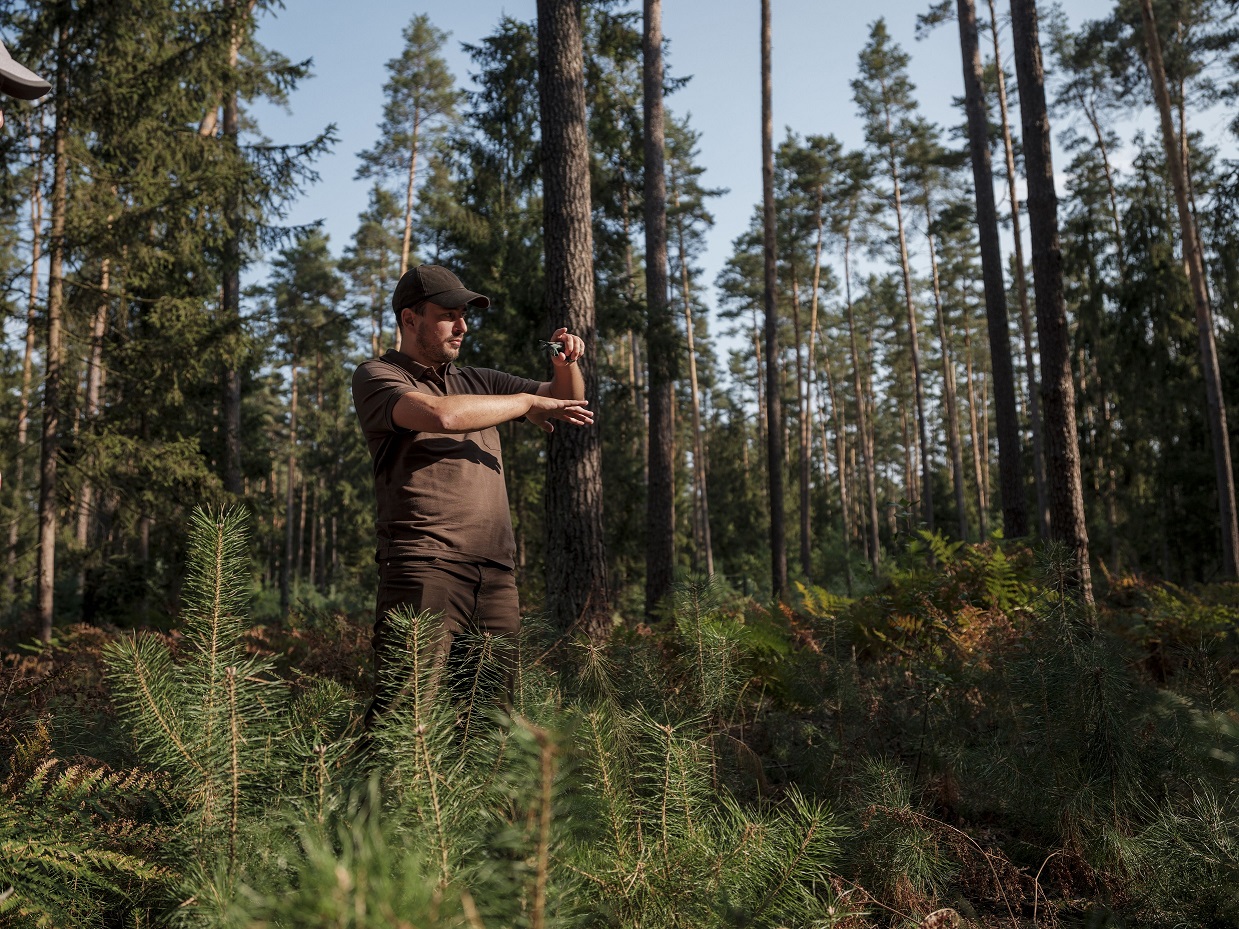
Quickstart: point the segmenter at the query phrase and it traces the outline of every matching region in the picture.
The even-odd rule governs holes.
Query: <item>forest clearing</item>
[[[263,107],[296,105],[315,68],[261,42],[260,22],[299,13],[273,0],[0,2],[0,148],[0,423],[0,925],[51,927],[1097,927],[1239,926],[1239,531],[1231,425],[1239,412],[1239,8],[1230,0],[1097,0],[1097,16],[1035,0],[874,5],[840,111],[779,136],[778,41],[799,0],[719,5],[748,22],[761,110],[736,116],[762,189],[723,257],[710,253],[716,210],[735,194],[713,184],[714,139],[676,102],[693,77],[679,71],[659,0],[538,0],[527,16],[494,10],[458,41],[436,26],[436,11],[405,10],[385,74],[378,131],[356,143],[332,122],[296,141],[268,138]],[[368,201],[346,242],[290,218],[322,182],[323,159],[347,145]],[[427,515],[391,491],[392,476],[443,497],[448,528],[477,513],[494,551],[392,534],[391,507]],[[478,575],[464,622],[409,593],[375,625],[394,570]],[[949,121],[934,122],[910,76],[915,44],[951,37]],[[514,628],[481,624],[480,589],[502,575]],[[397,365],[377,402],[358,391],[375,359]],[[37,99],[5,80],[16,62],[51,84]],[[453,389],[481,371],[503,389]],[[409,455],[438,441],[431,465]]]

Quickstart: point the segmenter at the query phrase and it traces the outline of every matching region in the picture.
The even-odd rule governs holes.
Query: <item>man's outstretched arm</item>
[[[562,398],[526,393],[499,395],[462,394],[438,396],[412,390],[400,396],[392,409],[391,418],[395,426],[413,431],[445,433],[465,433],[479,431],[526,415],[547,431],[553,431],[552,419],[576,425],[590,425],[593,420],[593,412],[587,408],[582,389],[580,397]]]
[[[550,341],[562,343],[563,351],[552,355],[553,372],[551,380],[541,384],[537,391],[539,396],[579,400],[585,398],[585,386],[578,362],[584,353],[584,342],[580,337],[573,335],[565,328],[559,328],[552,336]]]

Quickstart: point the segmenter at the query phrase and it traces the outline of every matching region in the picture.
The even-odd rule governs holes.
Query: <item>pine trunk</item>
[[[66,236],[68,143],[71,95],[63,78],[67,71],[67,44],[66,27],[59,29],[57,59],[57,89],[55,95],[55,124],[53,140],[53,186],[51,196],[51,226],[49,236],[49,270],[46,355],[40,472],[37,584],[37,606],[41,642],[50,643],[54,614],[55,556],[59,518],[57,498],[62,366],[63,362],[62,319],[64,304],[63,274],[66,245]]]
[[[21,513],[25,508],[25,451],[28,440],[31,386],[33,373],[33,358],[37,332],[37,312],[42,239],[43,199],[42,195],[43,159],[41,151],[43,110],[39,109],[40,134],[31,140],[35,158],[31,188],[31,229],[32,235],[30,280],[17,425],[17,447],[12,486],[13,518],[9,526],[5,588],[9,601],[14,598],[17,588],[16,574]]]
[[[888,108],[886,112],[886,126],[888,137],[892,139],[888,147],[888,165],[893,187],[897,237],[909,333],[909,347],[912,370],[916,425],[915,457],[920,463],[921,483],[920,517],[926,529],[933,531],[933,496],[923,382],[915,304],[913,298],[909,255],[902,206],[902,191],[899,164],[893,139],[893,128]],[[883,86],[883,95],[885,100],[887,90]],[[909,497],[914,498],[915,494],[910,493]]]
[[[931,262],[932,286],[935,304],[935,310],[943,372],[948,446],[951,457],[951,471],[960,541],[968,540],[968,524],[965,501],[964,474],[959,428],[956,383],[954,362],[947,334],[944,310],[941,297],[939,272],[933,230],[933,218],[929,190],[925,189],[925,205],[927,224],[927,241]]]
[[[670,592],[674,576],[674,439],[672,422],[678,341],[668,299],[668,275],[663,85],[661,0],[644,0],[643,56],[645,187],[644,193],[647,309],[646,343],[649,373],[649,457],[648,462],[646,580],[645,613],[652,620],[659,605]]]
[[[1062,261],[1057,223],[1057,196],[1054,185],[1049,120],[1045,102],[1044,79],[1035,0],[1011,0],[1014,55],[1020,92],[1035,291],[1038,340],[1042,364],[1042,393],[1053,535],[1064,542],[1073,554],[1075,574],[1083,600],[1091,605],[1093,598],[1075,416],[1075,392],[1070,369],[1069,338],[1063,292]]]
[[[107,320],[111,265],[111,260],[105,257],[102,261],[100,278],[101,298],[92,320],[89,358],[87,370],[83,424],[88,425],[99,413],[103,379],[102,352]],[[84,478],[79,495],[76,529],[76,541],[82,560],[79,567],[78,584],[79,593],[85,592],[85,554],[89,543],[90,531],[94,508],[94,488],[89,478]]]
[[[771,558],[771,596],[776,600],[781,597],[787,585],[784,484],[784,441],[781,405],[781,377],[778,348],[776,224],[774,196],[773,133],[771,58],[771,0],[761,0],[761,63],[764,294],[766,374],[766,419]]]
[[[229,234],[223,247],[221,307],[224,331],[231,337],[227,368],[224,373],[222,410],[224,422],[224,488],[228,493],[239,496],[243,491],[241,456],[241,395],[240,348],[241,327],[240,308],[241,244],[239,231],[242,224],[242,205],[235,194],[228,206]],[[239,139],[240,127],[238,80],[238,66],[240,49],[246,29],[243,21],[251,19],[254,1],[250,0],[241,14],[239,0],[229,0],[228,9],[233,17],[229,49],[229,67],[231,86],[225,96],[223,108],[223,137],[234,158],[241,159]]]
[[[1005,165],[1014,244],[1013,253],[1015,262],[1016,288],[1019,302],[1020,322],[1027,380],[1030,434],[1033,449],[1033,461],[1039,538],[1048,539],[1050,534],[1050,516],[1045,468],[1045,451],[1041,433],[1040,392],[1033,339],[1032,322],[1028,299],[1021,224],[1020,203],[1006,89],[1005,72],[1003,68],[994,0],[988,0],[997,77],[997,87],[1004,145]],[[976,31],[974,14],[972,29]]]
[[[705,571],[708,578],[714,575],[714,561],[709,516],[707,485],[707,460],[705,446],[705,435],[701,421],[700,400],[695,348],[694,318],[692,313],[691,290],[682,214],[677,221],[678,248],[688,353],[692,413],[695,496],[699,510],[701,545],[705,558]]]
[[[298,367],[294,362],[291,366],[290,383],[289,447],[287,462],[287,476],[285,502],[285,544],[284,561],[280,578],[280,597],[281,615],[287,616],[290,608],[290,593],[296,559],[294,527],[295,490],[297,479],[296,457],[298,400]]]
[[[1011,356],[1005,292],[988,138],[988,128],[982,84],[982,72],[974,0],[958,0],[958,8],[969,141],[973,172],[991,359],[991,370],[994,382],[999,453],[1000,487],[1005,536],[1009,538],[1024,536],[1028,531],[1021,458],[1018,413]]]
[[[1182,151],[1176,141],[1159,37],[1150,0],[1141,0],[1141,9],[1148,55],[1147,61],[1160,118],[1163,142],[1178,211],[1184,259],[1188,269],[1195,310],[1202,370],[1205,381],[1208,418],[1213,446],[1222,540],[1222,568],[1230,578],[1239,577],[1239,524],[1236,513],[1236,494],[1227,420],[1210,303],[1205,278],[1203,257],[1189,198],[1188,167]]]
[[[970,419],[970,433],[975,483],[977,495],[979,528],[980,536],[982,540],[988,537],[988,504],[987,483],[983,471],[982,458],[978,428],[977,403],[974,376],[974,364],[970,332],[965,332],[965,349],[967,354],[966,377]]]
[[[547,305],[551,328],[565,326],[585,340],[587,362],[593,358],[596,342],[589,161],[579,3],[574,0],[538,0],[538,40]],[[546,512],[547,595],[553,623],[565,630],[579,625],[594,640],[607,636],[611,625],[603,531],[601,438],[598,428],[560,428],[548,437]],[[587,397],[595,398],[598,384],[591,364],[583,368]]]
[[[811,459],[812,407],[810,392],[814,387],[815,354],[818,328],[819,294],[821,279],[821,258],[824,241],[824,188],[819,184],[817,192],[816,215],[817,233],[816,237],[811,291],[810,326],[807,355],[808,361],[801,426],[802,534],[802,549],[807,551],[810,540],[809,483]],[[840,452],[838,456],[838,466],[845,552],[850,588],[850,524],[844,456]],[[824,420],[820,418],[822,434],[823,471],[824,480],[828,483],[828,450]],[[832,408],[838,416],[842,411],[837,405],[833,382],[827,369]],[[841,443],[846,440],[839,426],[835,432]],[[806,578],[810,574],[806,567]],[[818,390],[820,399],[820,384]]]
[[[807,581],[811,578],[810,483],[808,417],[809,386],[804,355],[800,315],[800,295],[794,258],[791,264],[791,286],[793,333],[796,348],[797,434],[797,465],[799,498],[798,517],[800,566]]]
[[[865,473],[866,492],[867,496],[869,541],[867,545],[872,571],[875,577],[879,571],[880,551],[880,531],[876,487],[876,466],[867,413],[850,280],[850,261],[852,238],[852,227],[850,222],[845,226],[844,252],[845,292],[857,427],[862,466]]]

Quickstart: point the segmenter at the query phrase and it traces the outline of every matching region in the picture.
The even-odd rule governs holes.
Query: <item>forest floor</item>
[[[371,906],[425,914],[406,925],[1224,926],[1239,922],[1239,584],[1186,589],[1135,577],[1107,578],[1093,612],[1073,602],[1054,559],[1017,546],[951,546],[931,538],[898,559],[874,593],[853,602],[805,585],[777,608],[714,586],[684,588],[672,619],[623,627],[602,648],[552,635],[531,621],[531,644],[519,658],[517,707],[505,726],[486,727],[485,779],[455,759],[452,736],[419,754],[408,747],[419,722],[381,752],[401,841],[430,850],[415,866],[397,857],[370,861],[339,832],[322,847],[300,835],[301,865],[275,869],[305,899],[324,880],[323,899],[371,894]],[[371,688],[370,617],[317,612],[277,625],[237,625],[233,667],[254,663],[248,679],[281,687],[288,706],[322,706],[277,727],[289,744],[304,740],[319,767],[316,805],[290,799],[289,784],[256,775],[259,763],[275,771],[274,748],[247,767],[232,756],[232,793],[226,878],[188,859],[222,841],[210,824],[213,776],[199,775],[155,748],[174,729],[187,743],[195,707],[180,702],[174,687],[203,678],[203,638],[192,629],[142,633],[81,625],[59,628],[50,647],[34,647],[28,631],[10,629],[0,643],[0,741],[7,757],[0,772],[0,860],[91,888],[75,901],[0,877],[0,910],[21,925],[121,924],[164,925],[188,902],[201,925],[385,925],[377,916],[336,922],[291,909],[289,893],[255,896],[271,863],[246,846],[260,830],[298,829],[271,822],[274,810],[355,831],[366,818],[346,799],[359,721]],[[33,848],[19,820],[40,802],[64,805],[93,838],[65,837],[69,865]],[[497,870],[470,870],[468,849],[481,847],[500,862],[521,862],[503,879],[521,887],[517,913],[483,901]],[[442,871],[432,902],[405,899],[373,877],[405,868]],[[157,682],[145,712],[117,642],[151,644],[129,667]],[[441,811],[434,784],[456,785],[488,813]],[[141,721],[163,704],[169,721],[162,735]],[[754,885],[729,868],[751,852]],[[203,886],[233,900],[202,908]],[[314,869],[315,854],[329,856],[327,878]],[[268,723],[235,713],[255,733]]]

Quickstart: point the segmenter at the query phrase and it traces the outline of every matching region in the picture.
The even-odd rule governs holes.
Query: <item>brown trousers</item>
[[[500,679],[501,695],[487,694],[491,698],[510,699],[512,672],[515,666],[515,638],[520,628],[519,602],[513,571],[500,566],[449,561],[435,558],[402,558],[380,562],[374,634],[375,693],[364,722],[367,729],[398,700],[405,685],[388,679],[380,672],[403,644],[401,637],[390,627],[389,612],[401,607],[441,614],[434,652],[435,677],[443,675],[455,701],[462,703],[477,698],[478,663],[485,652],[493,666],[486,679],[492,684],[485,689],[493,692],[495,679]]]

